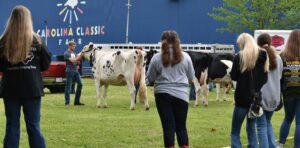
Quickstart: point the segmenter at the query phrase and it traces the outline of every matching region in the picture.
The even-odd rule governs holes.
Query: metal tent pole
[[[127,17],[126,30],[126,44],[128,44],[129,32],[129,25],[130,11],[130,7],[132,6],[130,2],[132,1],[130,0],[128,0],[128,4],[126,5],[128,8],[127,13]]]

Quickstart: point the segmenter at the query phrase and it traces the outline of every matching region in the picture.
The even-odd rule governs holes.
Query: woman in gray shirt
[[[263,33],[258,37],[257,42],[260,47],[265,49],[269,58],[269,63],[270,63],[267,83],[265,83],[261,90],[262,94],[262,105],[264,112],[264,113],[257,121],[257,129],[258,133],[259,145],[262,148],[276,148],[276,141],[275,136],[271,122],[271,120],[274,110],[276,109],[280,102],[280,80],[282,75],[283,65],[282,61],[279,55],[276,54],[275,49],[271,48],[271,37],[269,34]]]
[[[193,79],[195,72],[190,57],[185,53],[184,53],[180,47],[180,41],[178,36],[175,31],[164,31],[161,38],[162,45],[161,49],[161,53],[156,54],[152,59],[147,73],[147,77],[149,82],[154,82],[154,90],[157,109],[162,123],[164,140],[165,147],[174,148],[174,143],[175,131],[177,136],[178,144],[181,148],[188,148],[188,136],[186,127],[186,123],[188,108],[188,86],[189,82]]]

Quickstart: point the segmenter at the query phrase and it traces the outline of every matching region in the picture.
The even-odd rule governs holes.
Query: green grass
[[[96,94],[93,80],[89,79],[83,79],[84,84],[81,101],[87,105],[76,107],[72,105],[64,107],[64,94],[51,94],[47,93],[43,99],[42,103],[41,126],[48,148],[78,148],[80,147],[95,148],[154,148],[163,147],[162,130],[158,114],[155,105],[152,87],[148,87],[148,95],[150,106],[150,111],[144,111],[143,105],[138,103],[135,111],[129,111],[130,99],[127,87],[110,86],[108,90],[108,109],[103,108],[99,109],[96,108]],[[210,100],[208,108],[202,106],[195,108],[193,106],[193,100],[190,104],[187,123],[189,138],[191,147],[196,148],[218,148],[230,145],[230,135],[232,112],[233,108],[232,101],[220,102],[214,101],[215,93],[210,93]],[[276,112],[273,118],[273,125],[278,139],[279,127],[284,116],[283,109],[279,112]],[[4,114],[3,101],[0,101],[0,141],[2,141],[5,129],[5,118]],[[22,121],[20,146],[25,148],[29,147],[27,137],[26,130],[23,119]],[[244,123],[241,133],[241,137],[243,145],[247,143]],[[293,140],[289,140],[286,147],[292,147]],[[294,130],[294,123],[293,125],[289,136],[293,136]],[[233,96],[231,92],[230,96],[231,100]],[[72,101],[75,95],[71,95]]]

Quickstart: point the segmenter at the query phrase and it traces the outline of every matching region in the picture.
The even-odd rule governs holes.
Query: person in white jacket
[[[276,144],[275,137],[273,129],[271,122],[271,120],[273,113],[279,104],[280,102],[280,82],[282,74],[283,66],[282,60],[281,59],[279,55],[277,55],[275,49],[271,47],[271,38],[269,34],[265,33],[263,33],[258,37],[257,42],[259,46],[267,51],[267,53],[270,65],[269,66],[269,70],[267,83],[265,83],[261,90],[262,94],[262,107],[264,111],[264,113],[257,121],[257,129],[259,145],[260,148],[276,148]]]

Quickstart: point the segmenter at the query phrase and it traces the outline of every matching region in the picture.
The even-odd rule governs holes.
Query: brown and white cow
[[[145,82],[145,72],[144,57],[146,54],[144,51],[132,49],[133,50],[113,50],[108,46],[101,49],[91,44],[84,46],[84,47],[80,54],[82,54],[85,59],[90,61],[93,65],[92,70],[94,74],[95,83],[96,87],[97,99],[97,107],[100,108],[100,89],[103,84],[104,86],[104,91],[103,95],[104,101],[104,107],[107,107],[106,97],[107,95],[107,91],[108,85],[127,85],[129,89],[131,98],[131,102],[130,109],[133,110],[135,109],[135,94],[136,90],[134,84],[134,78],[136,66],[140,66],[140,71],[141,75],[140,80],[140,94],[141,98],[144,103],[145,109],[148,110],[149,106],[146,94],[147,89]]]

